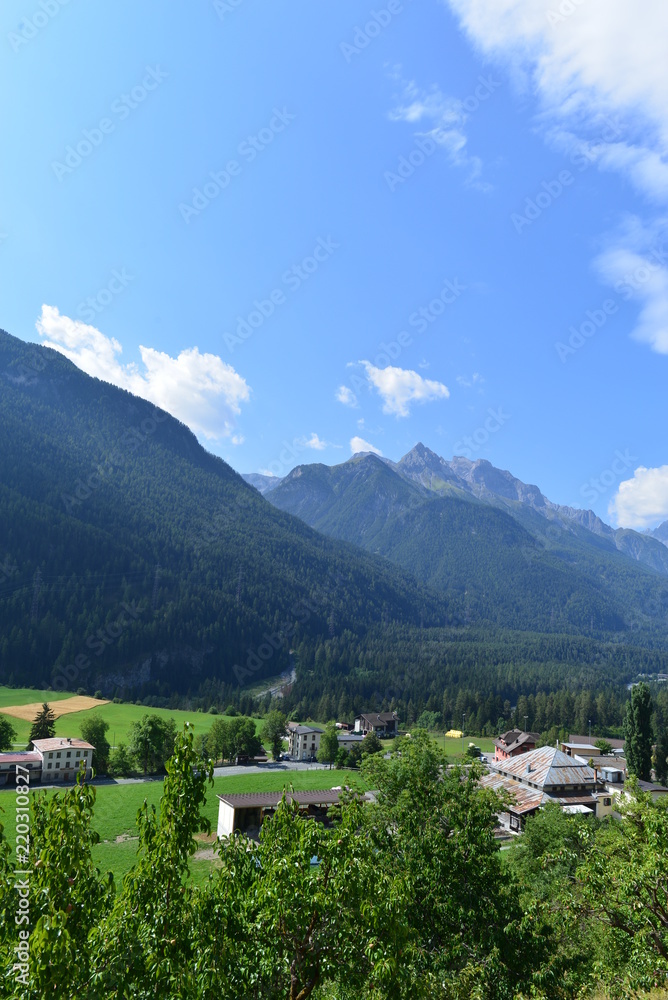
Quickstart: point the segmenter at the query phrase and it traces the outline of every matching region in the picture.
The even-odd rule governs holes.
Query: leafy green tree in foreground
[[[629,774],[642,780],[649,781],[651,777],[652,751],[652,733],[651,718],[652,706],[650,690],[647,684],[643,682],[635,685],[632,689],[625,720],[624,731],[626,741],[625,750],[628,769]]]
[[[80,732],[83,739],[91,744],[94,748],[92,765],[96,773],[106,774],[108,766],[111,747],[105,735],[109,728],[109,723],[99,716],[89,715],[82,720],[80,727]]]
[[[285,714],[277,709],[269,712],[265,720],[262,737],[265,743],[271,750],[272,756],[274,760],[279,760],[283,751],[283,739],[287,733],[287,722]]]
[[[601,755],[606,756],[611,755],[613,751],[612,745],[604,739],[599,739],[593,744],[599,751]]]
[[[16,739],[17,733],[9,718],[0,714],[0,752],[7,751],[11,751],[13,748],[13,744]]]
[[[48,703],[43,703],[42,708],[33,721],[30,733],[30,744],[33,740],[53,738],[55,734],[55,723],[56,719],[55,714],[51,707]]]
[[[590,921],[595,920],[607,931],[606,936],[595,962],[594,971],[604,982],[612,998],[625,998],[656,987],[668,988],[668,809],[665,804],[652,802],[650,795],[636,791],[634,797],[620,803],[622,822],[606,824],[597,830],[587,826],[580,829],[582,859],[575,870],[572,909],[581,913]]]

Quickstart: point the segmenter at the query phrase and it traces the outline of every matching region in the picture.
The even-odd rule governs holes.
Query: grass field
[[[145,800],[158,808],[163,789],[161,780],[147,782],[97,786],[93,826],[100,836],[100,842],[94,849],[95,864],[103,871],[111,870],[118,885],[135,862],[137,847],[136,815]],[[215,778],[213,788],[207,788],[207,800],[202,812],[208,818],[215,834],[218,814],[218,793],[280,791],[291,784],[295,790],[322,790],[345,784],[363,791],[366,787],[361,775],[349,771],[325,770],[311,770],[240,774]],[[4,832],[13,850],[15,844],[12,812],[14,801],[12,792],[0,793],[0,820],[4,825]],[[192,860],[191,864],[196,882],[206,878],[211,868],[211,861]],[[51,789],[45,793],[49,796],[57,793]]]
[[[93,715],[102,716],[109,724],[107,737],[112,747],[119,742],[126,742],[129,729],[132,723],[139,720],[146,714],[156,714],[165,718],[173,717],[179,730],[187,720],[192,723],[195,734],[208,732],[216,716],[207,713],[153,708],[129,703],[116,704],[108,702],[91,701],[96,707],[62,716],[56,720],[56,736],[78,736],[80,732],[80,723],[83,718]],[[38,702],[40,708],[43,701],[51,703],[75,696],[70,693],[39,691],[28,689],[13,689],[0,687],[0,714],[4,707]],[[28,741],[33,716],[27,720],[7,716],[17,733],[17,749],[24,747]],[[264,720],[256,719],[256,731],[261,732]]]
[[[89,710],[110,703],[105,699],[97,699],[87,696],[76,695],[71,697],[54,701],[52,707],[53,712],[56,718],[70,714]],[[20,720],[31,722],[42,708],[42,702],[32,702],[25,704],[15,704],[3,706],[3,714],[7,715]]]

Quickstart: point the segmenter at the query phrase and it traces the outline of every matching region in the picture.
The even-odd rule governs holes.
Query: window
[[[80,753],[82,752],[78,751],[76,753],[76,758],[80,758]]]
[[[71,757],[71,753],[69,750],[66,755],[67,758],[70,758]]]
[[[56,755],[57,759],[60,759],[61,755],[61,754],[59,751]]]
[[[52,764],[50,761],[47,766],[47,769],[51,769],[52,768]]]
[[[59,769],[60,767],[60,763],[58,762],[56,762],[56,769]]]
[[[609,797],[604,797],[603,801],[603,805],[608,807],[611,806],[611,798]]]

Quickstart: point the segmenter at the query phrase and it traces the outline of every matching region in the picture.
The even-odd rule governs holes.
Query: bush
[[[104,696],[102,692],[99,688],[98,690],[96,690],[93,697],[97,700],[102,700]]]
[[[76,691],[76,695],[79,696],[85,696],[87,693],[86,689],[82,687],[79,687]]]
[[[211,706],[208,710],[208,714],[214,715],[218,715],[218,710],[215,706]]]
[[[236,717],[239,713],[237,709],[233,705],[228,705],[225,711],[224,715],[231,717]]]

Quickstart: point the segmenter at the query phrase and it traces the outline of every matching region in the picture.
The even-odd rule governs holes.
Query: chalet
[[[42,782],[63,782],[74,781],[82,763],[85,763],[86,778],[90,778],[92,774],[92,756],[94,749],[92,745],[84,740],[77,738],[54,737],[49,739],[33,740],[33,746],[35,750],[42,758]]]
[[[0,786],[16,784],[16,766],[29,770],[29,779],[31,784],[74,781],[83,762],[85,766],[87,780],[92,776],[92,755],[95,747],[81,739],[56,737],[51,739],[33,740],[33,750],[0,753]]]
[[[320,744],[320,740],[323,732],[320,728],[301,725],[296,725],[288,729],[289,755],[293,760],[315,760]]]
[[[509,759],[534,750],[541,734],[513,729],[499,736],[495,741],[495,750],[494,761],[501,761]]]
[[[591,813],[597,812],[597,794],[600,790],[594,770],[578,760],[568,756],[556,747],[543,747],[502,761],[494,761],[491,765],[492,770],[481,779],[481,786],[508,793],[510,801],[507,811],[500,815],[500,822],[512,832],[519,832],[523,827],[526,817],[534,813],[543,805],[551,801],[558,803],[561,807],[581,806]]]
[[[359,715],[355,719],[355,732],[364,734],[373,733],[380,737],[393,737],[397,735],[398,715],[394,712],[387,712],[383,713],[367,713]]]

